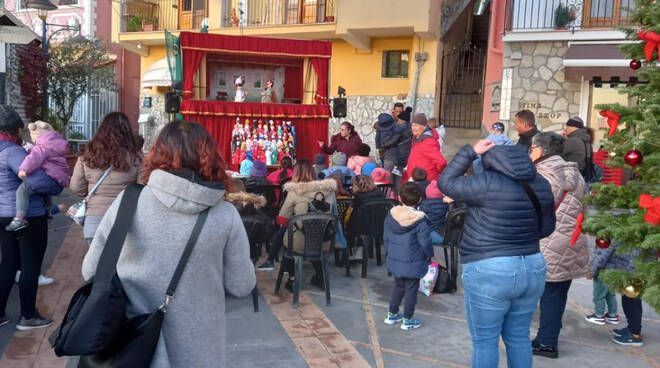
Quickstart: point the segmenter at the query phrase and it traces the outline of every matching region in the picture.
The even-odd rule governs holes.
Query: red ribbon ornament
[[[653,52],[657,47],[659,58],[660,56],[660,35],[653,31],[646,31],[640,30],[637,34],[638,38],[646,43],[644,49],[644,51],[647,62],[650,62],[652,57]]]
[[[608,138],[613,136],[616,132],[617,131],[620,117],[620,114],[610,110],[603,110],[599,112],[600,115],[607,118],[607,123],[610,129],[608,133]]]
[[[644,219],[646,222],[655,226],[660,225],[660,196],[654,197],[649,194],[642,194],[639,199],[639,207],[647,210]]]
[[[582,233],[582,224],[584,220],[584,214],[580,213],[577,218],[576,227],[571,237],[570,245],[573,246],[575,245],[578,239]]]

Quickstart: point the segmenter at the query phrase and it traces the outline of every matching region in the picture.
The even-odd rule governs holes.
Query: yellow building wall
[[[142,79],[148,68],[155,62],[161,59],[166,57],[166,46],[151,46],[149,49],[149,55],[141,58],[141,72],[140,79]],[[158,91],[157,88],[151,88],[146,90],[143,92],[150,94],[162,94],[162,91]]]
[[[421,70],[418,91],[418,95],[429,94],[435,94],[435,86],[437,59],[437,40],[426,40],[416,37],[373,39],[371,50],[367,51],[358,50],[343,40],[336,40],[332,42],[332,57],[330,65],[330,95],[335,95],[339,84],[346,89],[348,95],[361,96],[412,94],[416,64],[414,60],[414,53],[418,51],[427,51],[429,58]],[[408,78],[381,78],[383,52],[390,50],[410,50]]]

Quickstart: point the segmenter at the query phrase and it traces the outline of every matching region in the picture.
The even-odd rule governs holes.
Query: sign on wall
[[[503,68],[502,73],[502,85],[501,89],[500,110],[499,119],[507,121],[510,120],[511,103],[512,85],[513,68]]]

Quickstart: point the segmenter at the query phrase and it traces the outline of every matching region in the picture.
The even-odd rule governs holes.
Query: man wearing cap
[[[484,139],[493,141],[497,145],[514,145],[513,141],[506,135],[504,134],[505,126],[500,122],[494,122],[489,130],[490,134]],[[481,155],[473,163],[474,172],[479,173],[483,171],[483,166],[481,162]]]
[[[406,174],[409,177],[415,168],[419,168],[424,169],[427,173],[427,180],[431,181],[436,180],[440,174],[447,165],[447,163],[441,152],[438,140],[438,135],[437,131],[429,126],[427,118],[424,113],[414,115],[411,122],[412,136],[413,134],[412,145],[407,167]]]
[[[565,161],[576,162],[581,173],[583,173],[592,151],[591,140],[587,131],[581,118],[576,116],[571,118],[567,121],[564,133],[565,140],[564,144],[564,148],[562,156]]]

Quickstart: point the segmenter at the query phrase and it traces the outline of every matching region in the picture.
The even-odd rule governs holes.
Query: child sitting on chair
[[[433,257],[434,253],[430,235],[431,231],[428,220],[423,212],[415,209],[421,201],[421,191],[418,186],[413,183],[408,182],[401,187],[400,198],[404,205],[393,207],[385,220],[384,227],[384,239],[387,255],[387,270],[393,274],[395,283],[391,298],[388,312],[384,322],[390,326],[402,321],[401,330],[411,330],[421,327],[421,322],[413,317],[421,278],[427,273],[429,263],[428,259]],[[399,307],[402,301],[404,305],[403,314],[399,313]]]
[[[437,188],[437,181],[433,180],[426,187],[426,198],[422,202],[419,209],[424,212],[429,220],[432,229],[431,238],[433,244],[442,244],[444,239],[443,238],[444,230],[448,207],[445,201],[443,193]]]

